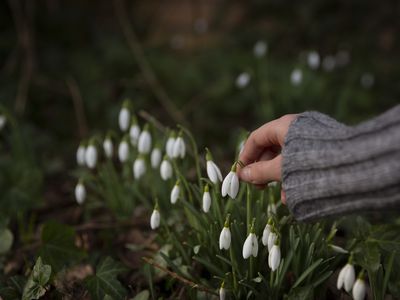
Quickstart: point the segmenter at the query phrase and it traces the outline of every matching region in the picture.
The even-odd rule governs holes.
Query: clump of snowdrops
[[[324,298],[329,290],[337,295],[347,293],[357,300],[364,299],[369,289],[368,280],[372,288],[370,292],[378,299],[383,299],[387,291],[397,288],[391,282],[391,272],[396,261],[394,254],[376,237],[377,231],[362,219],[357,219],[353,237],[335,246],[339,222],[323,222],[311,224],[297,223],[280,201],[280,187],[278,183],[271,183],[262,191],[240,181],[236,172],[241,163],[234,158],[230,170],[221,169],[221,165],[207,147],[201,154],[192,133],[181,125],[174,129],[166,129],[152,117],[141,123],[133,111],[131,102],[125,101],[119,113],[117,132],[110,131],[102,136],[96,135],[79,145],[76,155],[77,163],[81,167],[75,193],[77,203],[86,207],[88,211],[99,206],[106,206],[119,218],[131,218],[136,207],[146,207],[148,212],[149,230],[155,230],[160,248],[152,257],[145,258],[146,262],[154,267],[151,278],[166,277],[187,287],[187,295],[194,298],[206,298],[211,295],[224,299],[280,299],[284,297],[300,299]],[[154,288],[151,288],[152,297],[156,297]],[[238,153],[244,142],[239,141]],[[363,234],[358,233],[357,228],[363,228]],[[389,255],[389,260],[383,258],[384,253]]]

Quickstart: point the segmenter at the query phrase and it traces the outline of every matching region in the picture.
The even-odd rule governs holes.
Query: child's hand
[[[251,133],[245,144],[242,152],[239,156],[239,160],[244,164],[245,168],[240,168],[238,174],[242,180],[259,186],[263,186],[271,181],[281,181],[281,163],[282,159],[281,152],[287,132],[291,123],[297,116],[296,114],[290,114],[265,124]],[[285,196],[282,192],[282,200],[285,204]]]

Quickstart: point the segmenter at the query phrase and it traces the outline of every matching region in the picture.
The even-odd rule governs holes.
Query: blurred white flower
[[[341,290],[342,286],[348,292],[350,292],[353,286],[355,279],[355,272],[354,267],[351,263],[347,263],[341,270],[338,277],[337,282],[337,289]]]
[[[171,192],[170,199],[171,204],[175,204],[179,198],[180,194],[180,184],[179,179],[174,186]]]
[[[263,231],[262,240],[263,245],[266,246],[268,245],[268,241],[269,237],[270,234],[272,229],[271,225],[267,223]]]
[[[276,215],[277,211],[277,205],[274,203],[269,203],[268,205],[267,212],[268,216],[275,215]]]
[[[368,72],[364,72],[366,73],[363,73],[360,79],[360,82],[363,88],[368,89],[372,87],[374,85],[375,79],[373,74]]]
[[[97,153],[97,149],[93,143],[90,143],[86,150],[85,155],[85,162],[87,166],[91,169],[95,168],[96,166],[98,154]]]
[[[258,242],[257,237],[254,232],[251,232],[246,239],[244,245],[243,244],[242,254],[244,259],[248,259],[252,254],[253,257],[257,257],[258,251]]]
[[[78,148],[76,153],[76,157],[77,163],[79,166],[85,166],[85,158],[86,148],[84,144],[82,143],[81,143]]]
[[[310,68],[314,70],[318,69],[320,64],[320,56],[318,52],[316,51],[310,51],[307,56],[307,63]]]
[[[152,138],[149,131],[149,127],[147,123],[144,127],[144,128],[139,137],[138,144],[138,152],[141,154],[147,154],[150,152],[152,144]]]
[[[268,49],[268,46],[266,42],[262,40],[260,40],[256,42],[254,46],[253,51],[255,57],[258,58],[264,57]]]
[[[108,158],[112,158],[113,154],[113,143],[111,138],[107,136],[103,142],[103,149],[106,157]]]
[[[132,123],[130,129],[129,133],[130,137],[131,144],[134,146],[137,146],[141,131],[139,125],[135,122],[136,123]]]
[[[297,86],[301,84],[303,78],[303,74],[301,69],[294,69],[291,74],[290,78],[292,85]]]
[[[211,205],[211,200],[212,202],[211,196],[209,191],[209,187],[207,184],[204,189],[202,200],[202,208],[205,213],[208,213]]]
[[[337,66],[342,67],[343,67],[349,64],[350,60],[350,53],[346,50],[341,50],[337,52],[336,57],[336,62]]]
[[[166,154],[171,158],[173,158],[173,153],[175,141],[176,140],[175,133],[176,132],[172,131],[169,136],[166,143],[165,148]]]
[[[75,189],[75,198],[77,202],[79,205],[83,204],[86,198],[86,189],[82,181],[80,180],[76,186]]]
[[[141,156],[139,156],[134,162],[133,167],[133,171],[134,177],[135,179],[139,179],[145,174],[146,170],[146,164],[144,158]]]
[[[172,157],[175,158],[179,158],[177,157],[183,158],[185,157],[186,149],[185,143],[183,139],[181,134],[179,134],[179,135],[176,139],[173,145],[172,153]]]
[[[126,138],[124,138],[120,143],[118,149],[118,157],[120,162],[123,163],[127,161],[129,157],[129,145]]]
[[[278,269],[281,259],[281,253],[279,245],[275,244],[274,244],[269,253],[268,260],[269,267],[270,267],[272,271],[276,271]]]
[[[156,206],[153,211],[150,219],[150,223],[151,229],[155,230],[156,229],[159,227],[160,223],[160,214],[158,209],[156,204]]]
[[[362,300],[365,298],[367,290],[367,286],[365,282],[362,278],[358,278],[355,282],[353,287],[352,290],[352,295],[354,300]]]
[[[173,170],[170,162],[167,158],[165,156],[161,164],[160,169],[160,173],[161,177],[164,181],[170,179],[172,176]]]
[[[348,251],[341,247],[336,245],[330,244],[329,243],[329,247],[334,251],[338,253],[345,254],[349,253],[348,252]]]
[[[327,72],[331,72],[335,69],[336,65],[336,61],[334,56],[330,55],[329,55],[325,57],[324,58],[322,62],[322,66],[323,70]]]
[[[206,158],[206,168],[207,174],[211,182],[215,184],[222,181],[222,175],[220,170],[218,166],[212,161],[212,157],[211,154],[208,149],[205,150],[207,151]]]
[[[130,112],[128,107],[127,102],[125,102],[119,113],[119,126],[122,132],[123,131],[127,131],[130,123]]]
[[[219,241],[219,246],[220,250],[224,249],[227,250],[230,248],[231,240],[231,233],[227,223],[225,224],[220,234]]]
[[[162,155],[161,150],[157,147],[153,149],[151,153],[151,165],[153,169],[155,169],[159,167],[161,161]]]
[[[241,89],[246,87],[249,83],[251,78],[250,74],[246,72],[244,72],[240,74],[239,75],[236,79],[236,86]]]
[[[0,130],[1,130],[5,127],[7,120],[6,116],[2,114],[0,114]]]
[[[273,246],[277,240],[277,234],[273,232],[270,232],[269,236],[268,237],[268,251],[272,251],[271,250]]]
[[[224,287],[224,284],[222,284],[219,290],[219,299],[221,300],[225,300],[226,298],[226,291]]]
[[[239,181],[238,176],[236,172],[236,163],[235,163],[230,171],[223,181],[221,191],[223,198],[224,196],[228,195],[233,199],[235,199],[238,193],[239,189]]]

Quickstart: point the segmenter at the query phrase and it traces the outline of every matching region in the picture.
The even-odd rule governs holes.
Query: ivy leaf
[[[45,287],[48,282],[50,278],[51,272],[52,270],[50,265],[44,265],[40,256],[37,260],[23,291],[22,300],[38,299],[43,296],[47,292]]]
[[[111,257],[107,257],[97,265],[96,274],[89,277],[85,282],[88,289],[93,299],[104,299],[107,295],[113,299],[124,299],[128,292],[125,289],[117,279],[117,275],[127,271],[127,268],[120,263],[115,261]]]
[[[58,271],[62,269],[63,266],[71,261],[79,259],[83,257],[83,252],[76,247],[74,241],[75,237],[75,233],[73,229],[69,226],[61,224],[54,222],[49,222],[44,225],[41,238],[42,242],[42,246],[39,253],[42,258],[44,262],[51,265],[54,271]]]

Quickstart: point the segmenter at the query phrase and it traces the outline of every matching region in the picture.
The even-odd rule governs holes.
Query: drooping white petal
[[[172,190],[171,192],[170,199],[171,204],[175,204],[177,201],[179,197],[180,193],[180,189],[179,184],[175,184],[175,185]]]
[[[268,216],[270,216],[274,214],[275,215],[277,211],[277,205],[275,203],[272,203],[268,204],[267,212]]]
[[[166,155],[167,153],[168,157],[173,158],[173,151],[175,142],[175,138],[173,137],[169,137],[166,143]]]
[[[207,191],[203,193],[202,202],[202,208],[205,213],[208,213],[211,205],[211,196],[209,192]]]
[[[352,295],[354,300],[362,300],[365,298],[366,294],[367,288],[366,284],[364,280],[360,278],[358,278],[354,284],[352,291]]]
[[[161,177],[163,180],[167,180],[171,178],[172,176],[172,172],[173,172],[171,164],[169,161],[169,160],[164,159],[161,164],[160,169],[160,173]]]
[[[329,247],[334,251],[338,253],[345,254],[349,253],[349,251],[339,246],[331,244],[329,244]]]
[[[257,256],[258,252],[258,243],[256,235],[254,233],[250,233],[246,239],[244,244],[243,247],[242,254],[244,259],[248,259],[252,254],[255,258]]]
[[[113,155],[113,144],[111,139],[110,138],[106,138],[103,142],[103,148],[105,155],[107,158],[111,158]]]
[[[128,129],[130,121],[130,113],[128,108],[124,107],[120,110],[119,115],[119,126],[122,131],[126,131]]]
[[[320,62],[320,57],[317,51],[312,51],[308,53],[307,59],[307,63],[310,68],[314,70],[319,68]]]
[[[302,71],[299,69],[294,69],[292,72],[290,77],[292,85],[297,86],[301,84],[303,76]]]
[[[132,145],[135,146],[139,143],[138,142],[140,135],[140,131],[141,133],[140,127],[136,124],[132,124],[134,125],[131,125],[129,133],[130,139]]]
[[[145,162],[143,158],[138,158],[134,161],[133,170],[134,178],[137,179],[139,179],[145,174],[146,170],[146,166]]]
[[[233,173],[232,171],[228,173],[228,174],[223,181],[221,191],[222,196],[225,197],[227,195],[228,195],[231,183],[232,175],[233,177]]]
[[[272,251],[271,250],[277,239],[277,237],[276,233],[272,232],[269,234],[268,241],[268,251]]]
[[[262,240],[263,245],[266,246],[268,245],[268,239],[271,232],[271,226],[268,224],[267,223],[263,231]]]
[[[229,196],[233,199],[235,199],[238,193],[239,189],[239,180],[236,172],[231,172],[233,173],[228,191]]]
[[[80,145],[77,150],[76,155],[77,164],[80,166],[84,166],[85,164],[85,156],[86,150],[85,146],[81,145]]]
[[[255,57],[259,58],[264,57],[267,51],[268,46],[266,42],[262,40],[259,41],[258,40],[254,46],[253,51]]]
[[[276,271],[279,266],[281,259],[281,254],[280,247],[277,245],[273,245],[270,252],[269,253],[269,257],[268,259],[269,265],[272,271]]]
[[[86,196],[86,190],[84,185],[82,185],[84,184],[80,182],[76,185],[75,190],[75,196],[77,203],[81,205],[82,204],[84,203]]]
[[[222,181],[222,176],[221,172],[219,168],[213,161],[209,160],[208,160],[206,164],[207,174],[211,182],[215,184],[221,181]]]
[[[154,209],[152,215],[151,214],[150,225],[152,230],[153,228],[153,230],[158,228],[160,224],[160,214],[158,210],[156,209]]]
[[[129,146],[127,141],[123,139],[119,145],[118,150],[118,157],[121,163],[123,163],[127,161],[129,157]]]
[[[85,161],[87,166],[91,169],[95,168],[97,161],[97,150],[95,146],[93,145],[89,145],[86,150],[85,155]]]
[[[345,290],[349,293],[352,290],[354,282],[355,282],[355,270],[353,265],[351,264],[347,264],[346,273],[345,271],[344,278],[344,286]]]
[[[226,292],[225,288],[221,287],[220,286],[219,293],[219,299],[221,300],[225,300],[226,298]]]
[[[7,120],[6,116],[2,114],[0,114],[0,130],[1,130],[5,127]]]
[[[337,289],[339,290],[343,287],[344,283],[344,278],[346,271],[347,265],[346,265],[340,270],[337,280]]]
[[[152,139],[150,134],[149,131],[145,130],[140,134],[138,142],[138,152],[142,154],[147,154],[150,152],[152,144]]]
[[[159,167],[161,161],[162,155],[161,150],[158,148],[154,148],[151,153],[151,165],[153,169],[155,169]]]
[[[256,235],[254,234],[253,233],[252,240],[252,253],[253,257],[257,257],[258,253],[258,240]]]
[[[186,147],[183,139],[180,135],[179,137],[175,139],[172,150],[172,157],[175,158],[179,158],[177,157],[184,158],[186,151]]]
[[[224,227],[221,232],[220,234],[219,241],[219,247],[222,251],[222,249],[228,250],[230,248],[231,240],[231,233],[229,228],[228,227]]]
[[[236,86],[241,89],[245,88],[249,83],[251,78],[250,74],[246,72],[240,73],[236,80]]]

